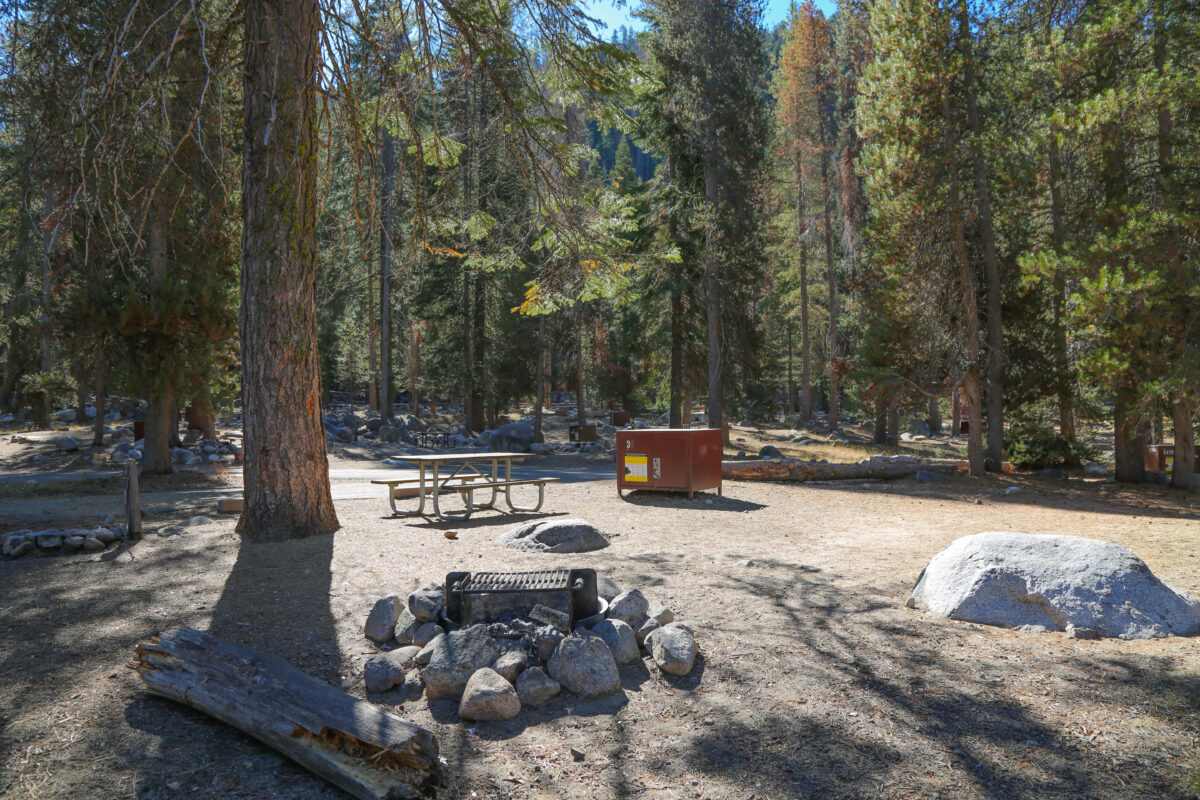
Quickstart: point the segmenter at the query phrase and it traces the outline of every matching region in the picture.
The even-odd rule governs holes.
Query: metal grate
[[[557,569],[526,572],[508,572],[504,573],[492,572],[473,573],[462,581],[458,587],[461,592],[479,593],[483,592],[496,593],[518,592],[563,591],[570,588],[570,572],[566,569]]]

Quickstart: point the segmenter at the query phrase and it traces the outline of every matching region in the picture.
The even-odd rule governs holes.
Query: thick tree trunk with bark
[[[472,347],[474,362],[476,366],[475,375],[472,381],[473,390],[471,400],[471,412],[469,426],[472,430],[481,431],[485,428],[485,416],[490,405],[489,400],[488,382],[479,380],[479,374],[486,374],[487,345],[486,326],[486,279],[484,275],[476,274],[473,281],[472,314],[471,330],[474,341]]]
[[[1194,489],[1195,463],[1194,408],[1190,398],[1184,392],[1178,392],[1173,396],[1171,405],[1174,434],[1174,442],[1175,452],[1171,479],[1173,487],[1190,491]]]
[[[1053,281],[1053,322],[1057,379],[1056,383],[1060,432],[1063,438],[1071,442],[1075,441],[1074,406],[1074,378],[1071,369],[1067,340],[1066,309],[1067,292],[1066,285],[1066,268],[1060,263],[1055,266]],[[1062,170],[1060,153],[1056,129],[1052,128],[1049,138],[1048,151],[1052,241],[1056,256],[1060,261],[1066,256],[1066,238],[1063,202],[1061,194]]]
[[[890,392],[887,410],[887,439],[890,444],[897,444],[899,441],[899,398],[897,392]]]
[[[801,417],[805,425],[810,425],[814,411],[811,378],[811,349],[809,319],[809,307],[807,273],[808,263],[806,209],[804,187],[804,174],[803,159],[798,156],[797,163],[798,180],[797,201],[797,219],[799,242],[799,255],[801,306]]]
[[[215,421],[212,414],[209,401],[203,397],[195,397],[185,409],[184,414],[185,422],[189,429],[200,430],[204,438],[216,439]]]
[[[392,204],[394,168],[394,138],[385,128],[382,134],[381,156],[383,175],[381,202],[380,292],[380,370],[379,375],[380,397],[380,411],[383,419],[393,418],[391,375],[391,267],[393,242],[392,237]]]
[[[928,411],[927,422],[931,436],[940,436],[942,427],[942,418],[939,403],[939,398],[935,397],[928,397]]]
[[[177,435],[177,418],[173,416],[175,400],[171,385],[152,386],[149,396],[145,422],[145,435],[141,465],[143,474],[164,474],[172,471],[170,452],[173,429]],[[149,266],[149,280],[153,292],[163,291],[169,279],[167,262],[166,221],[161,212],[156,211],[150,216],[146,249]]]
[[[321,396],[315,297],[317,272],[316,213],[317,185],[316,87],[320,54],[318,39],[320,12],[317,0],[245,0],[245,72],[244,87],[242,300],[239,317],[244,392],[245,504],[237,530],[251,540],[286,539],[331,532],[339,527],[331,497],[325,439],[319,400]]]
[[[828,351],[830,378],[829,405],[829,417],[830,431],[839,429],[839,381],[837,353],[838,353],[838,299],[832,234],[830,184],[828,169],[829,152],[825,142],[826,135],[824,125],[821,125],[821,142],[822,146],[821,169],[823,204],[824,243],[829,310]]]
[[[723,428],[723,388],[721,362],[722,358],[720,328],[720,288],[715,250],[716,246],[716,229],[711,214],[716,213],[717,191],[715,140],[715,124],[711,119],[711,107],[709,113],[710,118],[705,125],[705,147],[703,169],[706,199],[711,212],[706,227],[705,254],[705,273],[708,358],[708,386],[707,419],[709,428]]]
[[[990,202],[989,180],[981,142],[982,126],[978,105],[978,88],[968,7],[965,1],[959,4],[959,38],[965,52],[964,58],[968,125],[972,135],[971,150],[979,231],[983,254],[986,294],[987,349],[986,393],[988,426],[987,435],[986,468],[997,472],[1002,469],[1004,416],[1004,349],[1002,315],[1002,291],[999,260],[996,250],[993,218]]]
[[[669,389],[670,395],[668,428],[684,428],[682,416],[683,376],[683,304],[681,290],[677,285],[672,288],[670,318],[671,351],[670,356],[670,382]]]
[[[961,424],[962,420],[961,413],[959,388],[956,386],[952,389],[950,402],[951,406],[951,416],[952,436],[958,437],[961,432]]]
[[[889,402],[887,393],[882,392],[878,392],[875,397],[874,404],[874,415],[873,442],[877,444],[887,444],[887,413]]]
[[[586,416],[584,378],[585,373],[584,364],[584,339],[583,335],[585,320],[583,307],[581,303],[577,308],[576,330],[576,380],[577,386],[576,399],[577,423],[582,438],[582,427],[586,422]]]
[[[1115,476],[1118,481],[1136,483],[1142,483],[1145,479],[1145,473],[1142,449],[1144,444],[1143,423],[1135,408],[1136,400],[1131,390],[1119,385],[1114,396],[1114,424]]]

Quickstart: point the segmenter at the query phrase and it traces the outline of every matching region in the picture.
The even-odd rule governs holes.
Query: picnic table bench
[[[434,514],[441,520],[465,520],[477,509],[496,509],[496,501],[501,494],[511,512],[536,512],[543,505],[545,485],[561,480],[555,477],[512,478],[512,463],[530,457],[529,453],[460,453],[416,456],[408,456],[403,459],[417,465],[418,478],[372,480],[372,484],[388,486],[389,505],[394,516],[425,516],[425,504],[428,499],[432,502]],[[513,486],[537,486],[539,496],[535,506],[522,506],[513,503],[510,492]],[[460,513],[444,512],[440,506],[440,498],[456,493],[463,499],[465,510]],[[419,498],[416,511],[397,508],[396,499]],[[487,502],[475,502],[475,492],[492,491]],[[449,475],[440,474],[441,468],[450,464],[459,464]],[[483,472],[477,462],[490,462],[490,470]]]

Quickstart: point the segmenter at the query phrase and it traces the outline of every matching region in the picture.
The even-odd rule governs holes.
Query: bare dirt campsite
[[[463,523],[393,519],[379,486],[365,493],[366,479],[337,480],[338,470],[361,469],[363,461],[334,457],[334,498],[342,528],[334,534],[278,543],[243,542],[233,531],[237,515],[216,515],[211,493],[237,485],[237,471],[180,473],[144,489],[147,534],[99,553],[75,552],[0,560],[0,795],[7,797],[258,798],[341,797],[338,790],[254,740],[196,710],[147,694],[130,666],[136,645],[174,627],[189,626],[272,655],[353,695],[385,706],[436,734],[445,770],[437,797],[556,798],[1192,798],[1196,794],[1200,644],[1189,638],[1088,641],[947,620],[904,606],[907,595],[928,558],[962,534],[993,530],[1086,536],[1126,545],[1175,588],[1200,596],[1200,503],[1163,487],[1127,487],[1075,474],[1068,480],[1019,473],[921,484],[912,479],[811,484],[725,482],[722,496],[640,492],[618,500],[611,456],[545,455],[526,463],[530,470],[571,476],[551,487],[537,516],[479,512]],[[661,673],[647,655],[620,668],[620,691],[596,700],[562,695],[507,722],[462,722],[454,700],[427,701],[364,689],[363,664],[379,647],[363,635],[363,622],[378,596],[408,592],[451,571],[484,567],[498,571],[581,565],[663,601],[694,629],[699,648],[694,668],[684,678]],[[581,554],[520,553],[494,542],[496,536],[527,517],[585,517],[612,537],[609,548]],[[0,517],[12,529],[40,505],[56,527],[97,525],[112,492],[44,482],[28,494],[6,490]],[[166,538],[152,531],[201,513],[213,520]],[[773,432],[733,429],[751,447],[783,440]]]

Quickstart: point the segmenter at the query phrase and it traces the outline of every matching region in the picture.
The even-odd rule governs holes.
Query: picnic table
[[[477,509],[496,509],[496,501],[501,494],[509,510],[513,512],[537,512],[543,504],[545,485],[561,480],[555,477],[516,479],[512,478],[512,463],[531,457],[530,453],[489,452],[405,456],[404,460],[414,464],[418,470],[418,478],[383,480],[374,480],[370,483],[388,486],[388,500],[394,516],[425,516],[426,500],[432,501],[433,512],[441,520],[465,520]],[[536,485],[538,492],[538,502],[532,506],[520,506],[513,503],[510,494],[512,486]],[[445,512],[440,507],[440,497],[457,492],[463,500],[466,509],[460,513]],[[395,505],[397,498],[419,498],[417,510],[402,510]],[[480,503],[474,500],[475,492],[489,491],[489,501]],[[455,464],[459,465],[447,473],[446,467]]]

